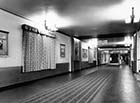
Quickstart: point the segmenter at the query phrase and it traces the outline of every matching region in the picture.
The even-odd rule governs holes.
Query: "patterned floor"
[[[88,69],[78,72],[63,75],[44,79],[28,83],[23,85],[19,87],[13,88],[6,90],[0,91],[0,103],[140,103],[140,89],[137,84],[136,80],[133,75],[129,66],[113,66],[109,65],[111,66],[102,66],[94,68]]]
[[[135,79],[129,67],[127,66],[107,66],[95,72],[81,77],[64,84],[56,88],[48,89],[43,92],[41,92],[23,100],[19,101],[21,103],[140,103],[140,89],[139,89]]]
[[[90,74],[74,80],[63,85],[57,88],[51,89],[52,90],[47,90],[43,92],[33,96],[34,97],[29,97],[28,99],[24,100],[22,100],[22,103],[91,103],[98,92],[101,89],[110,81],[113,75],[112,70],[101,70],[97,72],[95,72]]]
[[[60,86],[75,79],[80,77],[94,72],[98,70],[98,69],[105,68],[101,66],[100,67],[96,67],[85,69],[84,69],[80,71],[69,73],[64,74],[51,77],[49,77],[38,80],[23,84],[19,86],[15,86],[11,88],[4,89],[0,89],[0,103],[20,103],[19,101],[32,96],[41,92],[45,91],[49,89],[55,88]]]

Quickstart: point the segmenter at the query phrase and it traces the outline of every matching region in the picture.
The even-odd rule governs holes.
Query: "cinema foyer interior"
[[[0,103],[140,103],[140,11],[140,0],[0,0]]]

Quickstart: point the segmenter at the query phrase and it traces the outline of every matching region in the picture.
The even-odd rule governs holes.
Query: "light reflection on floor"
[[[135,93],[135,85],[133,84],[135,84],[134,80],[131,79],[134,79],[130,76],[132,75],[129,70],[126,70],[130,68],[121,68],[123,72],[120,73],[123,73],[120,78],[121,80],[120,85],[121,89],[120,87],[121,92],[120,90],[122,99],[124,102],[125,103],[136,103],[135,99],[136,100],[134,93],[135,95],[134,91]]]

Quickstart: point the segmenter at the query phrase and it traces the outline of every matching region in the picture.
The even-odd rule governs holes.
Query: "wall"
[[[133,37],[133,49],[132,53],[134,53],[130,56],[134,56],[130,58],[133,58],[132,61],[132,70],[133,72],[137,72],[137,33],[135,33]]]
[[[71,38],[60,33],[55,33],[56,37],[56,63],[69,63],[69,71],[71,71]],[[60,55],[60,44],[65,44],[66,49],[65,54],[66,52],[65,58],[61,58]]]
[[[138,32],[137,33],[137,48],[136,46],[137,50],[137,55],[136,60],[137,64],[136,62],[137,66],[137,71],[135,72],[140,72],[140,31]]]
[[[94,51],[97,50],[95,49],[97,45],[97,44],[94,39],[90,39],[88,40],[82,41],[81,44],[81,57],[82,61],[81,66],[82,69],[85,68],[96,66],[96,61],[94,55],[94,54],[95,52]],[[93,63],[89,63],[89,62],[88,58],[89,59],[88,55],[89,57],[88,48],[89,46],[93,51],[94,49],[93,53],[94,52],[93,54],[92,52],[93,56],[92,55],[93,58]],[[87,58],[83,58],[83,49],[86,49],[87,51]]]
[[[111,37],[109,38],[99,38],[98,43],[99,46],[107,45],[119,43],[123,42],[125,39],[124,37]]]
[[[88,44],[86,42],[82,42],[81,45],[81,52],[82,56],[81,54],[82,58],[81,56],[83,62],[88,62]],[[87,58],[83,58],[83,49],[87,50]]]
[[[21,39],[22,35],[22,32],[20,27],[23,22],[28,22],[25,20],[20,19],[22,18],[16,17],[13,15],[8,13],[1,10],[0,11],[0,30],[4,30],[9,32],[9,34],[8,39],[9,37],[8,44],[8,50],[9,52],[7,57],[0,57],[0,67],[6,67],[21,66],[22,63],[21,59],[22,61],[21,57],[22,53],[22,37]]]
[[[46,77],[68,72],[71,70],[71,53],[69,52],[71,47],[71,41],[70,37],[68,37],[59,33],[55,33],[56,35],[56,60],[57,66],[56,64],[56,69],[52,70],[46,70],[37,72],[25,73],[21,73],[23,59],[22,58],[22,32],[21,25],[23,24],[27,24],[35,27],[41,29],[42,32],[44,30],[39,24],[22,18],[14,15],[8,12],[4,11],[0,9],[0,30],[4,30],[9,32],[8,48],[8,52],[9,50],[8,56],[2,57],[0,57],[0,87],[2,87],[15,84],[18,83],[26,82],[32,80],[34,80]],[[66,44],[66,58],[60,58],[60,50],[59,46],[61,42],[62,43]]]

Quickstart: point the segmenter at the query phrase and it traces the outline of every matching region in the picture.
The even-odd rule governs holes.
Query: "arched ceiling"
[[[73,33],[78,36],[91,36],[95,37],[99,35],[104,35],[113,33],[114,34],[130,33],[130,32],[134,31],[135,24],[131,25],[125,24],[124,20],[126,16],[130,17],[131,13],[131,7],[134,5],[131,5],[133,0],[0,0],[0,7],[16,14],[20,15],[29,19],[34,20],[45,18],[46,17],[40,17],[43,16],[49,12],[53,12],[57,17],[57,25],[59,29],[67,33]],[[134,0],[137,1],[139,0]],[[135,3],[136,4],[139,2]],[[34,18],[36,17],[37,19]]]

